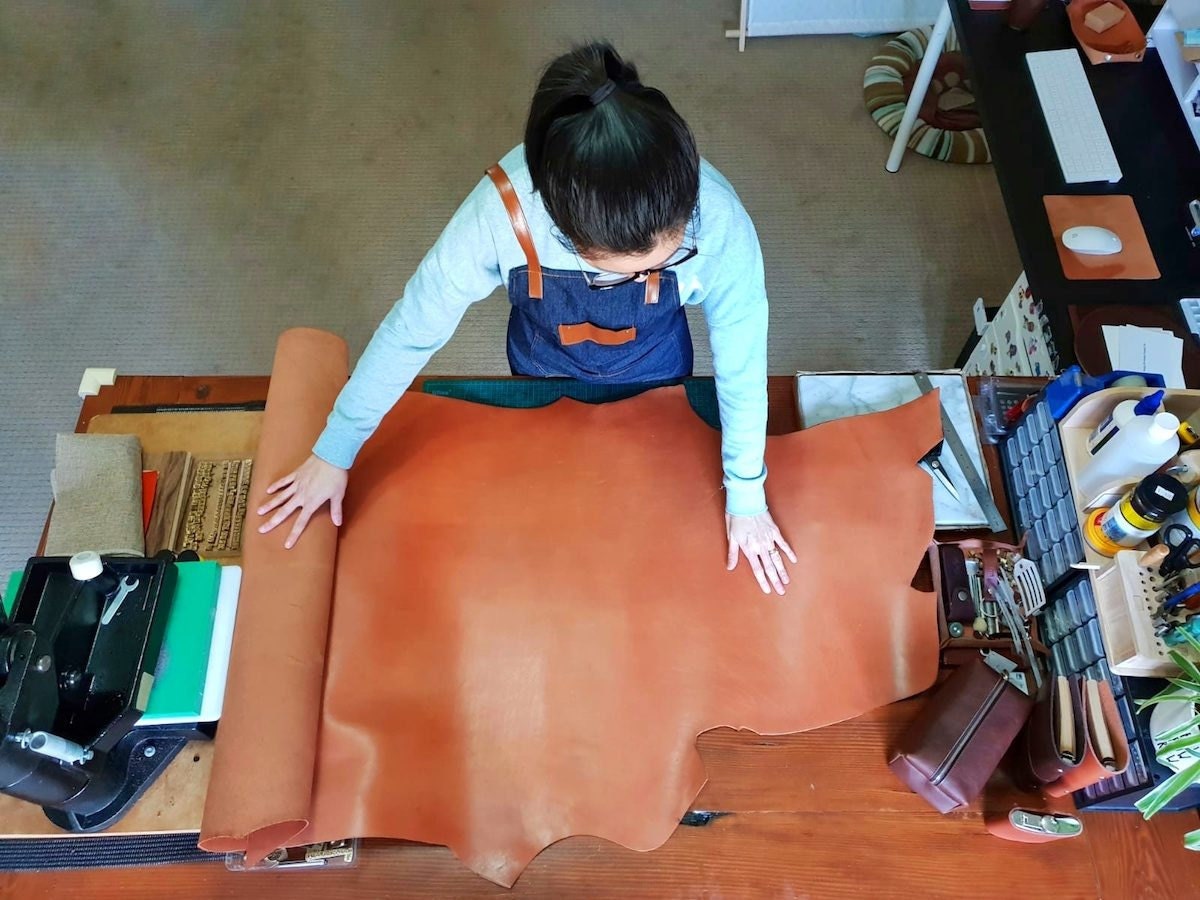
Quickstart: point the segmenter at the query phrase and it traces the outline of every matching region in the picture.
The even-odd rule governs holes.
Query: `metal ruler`
[[[961,472],[985,517],[991,532],[1005,531],[1007,526],[994,502],[991,493],[968,453],[960,435],[944,406],[939,401],[939,406],[945,443],[956,461]],[[935,389],[927,374],[920,372],[912,374],[922,394],[926,395]]]

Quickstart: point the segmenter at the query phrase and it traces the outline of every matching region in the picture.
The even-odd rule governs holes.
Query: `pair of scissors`
[[[956,501],[961,499],[958,491],[941,461],[940,457],[945,441],[939,441],[927,454],[918,461],[918,465],[936,479],[951,495]]]
[[[1165,577],[1190,569],[1200,568],[1200,561],[1193,561],[1193,557],[1200,552],[1200,538],[1196,538],[1186,526],[1177,523],[1168,525],[1161,531],[1161,541],[1169,549],[1159,569],[1159,574]]]

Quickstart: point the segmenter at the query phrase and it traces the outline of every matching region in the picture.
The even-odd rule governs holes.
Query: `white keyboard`
[[[1053,142],[1064,179],[1068,183],[1078,183],[1104,181],[1112,183],[1120,181],[1122,173],[1084,71],[1078,52],[1074,49],[1027,53],[1026,59]]]

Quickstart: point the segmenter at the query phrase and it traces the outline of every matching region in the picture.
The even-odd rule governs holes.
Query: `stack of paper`
[[[1166,387],[1181,389],[1185,387],[1182,370],[1183,340],[1165,329],[1126,325],[1103,325],[1103,334],[1113,370],[1162,375]]]

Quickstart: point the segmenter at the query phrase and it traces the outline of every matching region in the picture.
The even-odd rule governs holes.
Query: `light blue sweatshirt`
[[[381,323],[339,397],[313,452],[335,466],[349,469],[361,447],[434,353],[449,340],[469,306],[507,282],[509,271],[526,263],[495,186],[485,176],[461,205],[406,286],[404,294]],[[714,167],[702,160],[698,211],[685,242],[697,246],[697,256],[675,268],[683,304],[701,304],[709,329],[722,432],[722,456],[728,513],[752,516],[766,510],[764,453],[767,412],[766,369],[768,309],[761,252],[754,226],[732,187]],[[532,185],[521,145],[500,160],[521,202],[543,267],[569,270],[586,265],[567,247]]]

